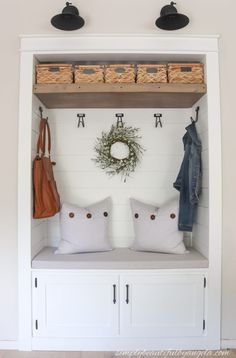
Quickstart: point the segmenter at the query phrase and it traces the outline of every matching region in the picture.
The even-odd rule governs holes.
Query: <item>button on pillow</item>
[[[158,208],[154,206],[146,204],[134,199],[130,199],[133,217],[135,236],[134,243],[132,249],[139,251],[146,251],[175,254],[183,254],[187,252],[183,241],[183,232],[178,231],[178,215],[179,207],[178,200],[174,200]]]
[[[61,240],[58,248],[55,253],[58,254],[70,254],[86,252],[108,251],[112,249],[108,234],[109,216],[111,209],[111,202],[110,197],[100,202],[86,208],[82,208],[76,205],[65,203],[62,206],[60,214],[60,220]]]

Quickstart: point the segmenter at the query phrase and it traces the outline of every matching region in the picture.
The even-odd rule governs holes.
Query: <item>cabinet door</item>
[[[121,334],[125,336],[160,337],[174,337],[199,336],[203,334],[204,302],[204,279],[203,275],[179,275],[175,274],[159,275],[154,275],[125,275],[121,277],[120,289],[121,295],[120,301],[121,307]]]
[[[35,274],[33,277],[33,335],[43,337],[86,337],[113,336],[118,334],[118,303],[117,299],[118,295],[118,276],[114,275],[97,275],[65,273],[50,274]]]

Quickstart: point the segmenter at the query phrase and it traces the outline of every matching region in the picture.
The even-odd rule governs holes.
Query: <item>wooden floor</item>
[[[25,352],[21,352],[9,350],[7,351],[0,351],[0,358],[112,358],[110,357],[115,358],[117,354],[110,352],[49,352],[43,351]],[[123,356],[121,357],[117,356],[117,358],[126,358]]]
[[[171,355],[169,355],[164,352],[157,352],[156,356],[154,351],[150,352],[134,352],[133,355],[130,351],[127,355],[125,353],[103,352],[42,352],[38,351],[30,352],[22,352],[7,350],[9,351],[0,351],[0,358],[137,358],[155,358],[155,356],[158,358],[166,358],[170,357],[171,358],[175,357],[172,350]],[[203,358],[201,357],[212,358],[214,357],[219,358],[236,358],[236,350],[224,350],[220,351],[206,351],[206,354],[204,356],[204,351],[201,351],[199,356],[199,351],[196,351],[196,356],[193,353],[188,356],[187,352],[183,351],[183,355],[179,355],[179,350],[176,356],[178,358],[186,358],[190,357]]]

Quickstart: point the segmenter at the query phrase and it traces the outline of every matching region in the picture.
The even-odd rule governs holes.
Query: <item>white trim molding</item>
[[[18,341],[10,341],[6,340],[2,341],[0,339],[0,350],[17,350],[18,348]]]
[[[224,349],[236,349],[236,339],[232,340],[234,339],[222,339],[221,342],[221,348]]]
[[[80,53],[86,52],[99,53],[113,53],[125,53],[134,52],[138,53],[159,52],[179,52],[181,47],[181,53],[187,52],[188,53],[202,53],[218,51],[218,37],[173,36],[139,35],[134,35],[124,34],[122,35],[114,35],[110,36],[104,35],[88,35],[64,37],[59,36],[49,37],[22,37],[20,50],[25,52],[28,51],[36,53],[43,52],[61,52],[65,53],[69,52],[73,53],[74,51]]]
[[[73,348],[91,350],[97,345],[97,349],[106,346],[111,350],[121,347],[119,339],[112,341],[105,340],[104,346],[101,339],[81,340],[68,339],[67,341],[59,339],[43,339],[32,337],[32,324],[31,253],[31,173],[32,169],[31,148],[33,82],[34,60],[46,56],[58,59],[60,54],[65,55],[80,55],[85,54],[89,56],[93,54],[133,54],[138,56],[148,54],[176,55],[176,57],[186,55],[192,58],[203,58],[206,62],[206,72],[208,93],[209,155],[209,187],[210,191],[209,202],[209,262],[206,304],[205,311],[208,318],[204,335],[200,338],[193,339],[191,343],[169,338],[166,344],[159,343],[159,348],[200,349],[219,349],[221,343],[220,338],[221,256],[222,202],[221,155],[221,134],[218,51],[218,36],[175,36],[137,35],[124,34],[120,35],[44,36],[26,36],[21,38],[20,103],[19,109],[18,192],[18,256],[19,288],[19,350],[44,349],[64,349],[69,350]],[[145,342],[145,338],[129,339],[124,343],[123,347],[142,348]],[[150,339],[148,348],[156,347],[154,340]],[[13,344],[12,349],[17,347]]]

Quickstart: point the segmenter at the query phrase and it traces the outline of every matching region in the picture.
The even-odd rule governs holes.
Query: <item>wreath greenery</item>
[[[118,174],[125,178],[130,176],[130,174],[134,172],[136,167],[139,163],[144,150],[142,146],[139,143],[140,136],[138,136],[139,128],[120,126],[112,125],[112,126],[109,132],[102,132],[101,138],[97,138],[97,141],[95,145],[96,158],[92,160],[94,160],[96,164],[108,174],[112,176]],[[113,144],[118,142],[124,143],[128,148],[129,153],[127,157],[122,159],[115,158],[111,153],[111,148]]]

